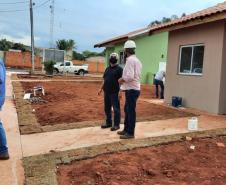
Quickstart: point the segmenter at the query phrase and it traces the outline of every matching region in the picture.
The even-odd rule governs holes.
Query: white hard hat
[[[119,55],[116,53],[112,53],[111,55],[110,53],[110,58],[113,57],[115,57],[118,61],[119,59]]]
[[[135,48],[136,48],[136,44],[133,40],[130,40],[126,41],[124,45],[124,49]]]

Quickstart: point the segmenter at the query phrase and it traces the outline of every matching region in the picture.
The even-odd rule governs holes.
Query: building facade
[[[159,68],[165,68],[167,59],[168,32],[150,35],[141,33],[138,32],[136,36],[129,38],[129,36],[133,34],[128,33],[128,39],[127,37],[120,40],[119,41],[114,39],[110,40],[110,42],[103,43],[100,47],[106,47],[105,65],[108,66],[109,64],[109,58],[110,54],[114,52],[118,53],[120,57],[120,61],[119,62],[122,66],[125,64],[124,51],[123,47],[126,40],[131,39],[135,41],[137,46],[136,53],[137,57],[139,58],[142,63],[143,66],[142,71],[142,83],[145,84],[152,84],[154,75],[157,71],[158,73]],[[147,32],[148,33],[149,29]]]

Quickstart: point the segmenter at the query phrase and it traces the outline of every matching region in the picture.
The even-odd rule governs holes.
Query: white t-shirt
[[[164,81],[163,80],[165,77],[165,71],[161,71],[157,72],[157,74],[155,75],[155,79],[160,81]]]

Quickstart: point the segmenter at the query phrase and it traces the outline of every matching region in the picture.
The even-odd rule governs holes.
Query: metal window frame
[[[200,73],[194,73],[193,74],[192,69],[194,54],[194,47],[201,46],[205,47],[205,45],[203,44],[192,44],[188,45],[184,45],[180,46],[180,50],[179,65],[178,73],[179,75],[190,76],[202,76],[203,74],[203,72],[199,74]],[[189,48],[191,47],[192,49],[191,61],[190,66],[190,73],[186,73],[180,72],[181,66],[181,65],[182,49],[185,48]]]
[[[125,65],[125,60],[124,62],[125,56],[125,52],[122,50],[120,50],[119,53],[119,64],[123,66]],[[122,52],[123,61],[121,61],[121,54]],[[122,62],[123,62],[123,63],[122,64]]]

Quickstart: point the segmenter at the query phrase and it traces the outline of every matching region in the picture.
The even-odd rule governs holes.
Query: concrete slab
[[[0,185],[22,185],[24,181],[24,176],[22,164],[21,159],[22,159],[22,155],[20,135],[19,131],[18,124],[17,116],[15,107],[13,103],[12,96],[12,88],[10,79],[10,75],[8,72],[7,77],[7,82],[6,87],[7,85],[6,94],[6,101],[2,112],[0,116],[3,122],[4,126],[5,127],[7,136],[10,155],[10,160],[6,161],[0,161]]]
[[[120,140],[118,135],[114,132],[110,132],[109,129],[103,130],[98,127],[94,127],[92,128],[88,128],[69,130],[60,131],[21,136],[22,140],[23,152],[24,156],[31,156],[35,155],[48,153],[52,151],[63,151],[96,145],[99,145],[109,143],[116,142]],[[178,119],[174,119],[157,121],[149,122],[138,123],[136,130],[136,139],[160,136],[177,134],[182,133],[188,133],[187,124],[189,118],[180,118]],[[226,116],[209,116],[205,115],[199,117],[199,131],[208,130],[222,128],[226,128]]]

